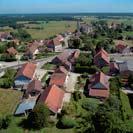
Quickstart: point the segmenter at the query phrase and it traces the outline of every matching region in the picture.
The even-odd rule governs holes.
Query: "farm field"
[[[49,21],[48,23],[44,22],[43,22],[40,24],[26,24],[24,25],[30,28],[25,28],[26,31],[31,34],[32,38],[35,39],[45,39],[55,35],[61,33],[69,31],[71,32],[75,31],[76,27],[76,21]],[[40,26],[40,30],[39,28]]]
[[[17,104],[18,103],[20,98],[21,98],[22,93],[18,91],[14,90],[9,89],[11,90],[5,89],[0,89],[0,102],[1,100],[0,105],[0,115],[11,114],[15,111]]]

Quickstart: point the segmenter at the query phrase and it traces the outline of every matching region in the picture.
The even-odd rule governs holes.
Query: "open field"
[[[0,89],[0,115],[9,114],[11,114],[15,111],[17,104],[18,103],[21,96],[22,95],[21,92],[13,90],[9,89],[11,90],[5,89]]]
[[[41,24],[25,24],[25,26],[31,27],[28,29],[26,29],[28,33],[30,33],[33,39],[45,39],[55,35],[63,32],[70,31],[72,32],[75,31],[76,27],[76,22],[72,21],[49,21],[48,23],[44,22]],[[40,26],[40,29],[36,29],[34,28],[39,28]]]

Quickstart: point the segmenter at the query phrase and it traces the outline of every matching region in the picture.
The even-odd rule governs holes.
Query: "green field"
[[[55,35],[61,33],[69,31],[73,32],[74,30],[75,32],[76,26],[76,22],[72,21],[51,21],[48,23],[44,22],[41,24],[25,24],[25,26],[31,27],[28,29],[26,29],[28,33],[30,33],[33,39],[45,39]],[[40,26],[40,29],[36,29],[34,28],[39,28]]]
[[[15,110],[18,103],[22,94],[21,92],[14,90],[4,89],[0,89],[0,115],[12,114]]]

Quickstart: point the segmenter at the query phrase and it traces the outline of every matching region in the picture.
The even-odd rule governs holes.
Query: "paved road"
[[[28,61],[22,61],[24,62],[20,61],[16,61],[14,62],[9,62],[11,63],[7,62],[0,62],[0,65],[1,63],[3,67],[1,69],[0,67],[0,71],[2,71],[8,68],[12,68],[17,69],[19,67],[20,67]],[[31,62],[36,63],[37,63],[38,68],[40,68],[45,64],[48,62],[49,62],[57,56],[53,56],[51,57],[46,58],[42,59],[39,59]]]
[[[20,67],[28,61],[17,61],[13,62],[0,62],[0,68],[1,66],[0,71],[2,71],[8,68],[13,68],[18,69],[16,68]],[[58,55],[46,58],[40,59],[33,61],[31,62],[35,63],[39,64],[37,65],[39,69],[40,68],[46,63],[49,62],[57,56]],[[65,37],[64,42],[65,42],[65,46],[64,49],[68,48],[68,41],[71,35],[67,35],[69,36]]]

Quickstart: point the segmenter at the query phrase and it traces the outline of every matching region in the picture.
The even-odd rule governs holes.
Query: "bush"
[[[35,129],[40,129],[46,127],[48,123],[49,113],[49,111],[47,107],[42,104],[37,104],[34,109],[29,115],[27,120],[28,122],[29,127]]]
[[[85,72],[90,74],[94,74],[98,71],[100,70],[96,67],[94,66],[88,67],[90,66],[84,66],[76,65],[75,70],[75,72],[80,73],[84,73]]]
[[[0,57],[0,61],[4,61],[9,62],[16,61],[17,60],[15,56],[7,54],[2,54]]]
[[[90,98],[85,98],[84,100],[83,98],[82,104],[82,108],[86,109],[85,110],[93,112],[96,111],[97,107],[98,109],[99,101],[98,100]]]
[[[16,70],[12,69],[7,69],[5,72],[4,76],[1,77],[0,82],[0,87],[3,88],[11,88],[13,85],[16,72]]]
[[[11,116],[8,115],[2,118],[0,118],[0,129],[8,129],[6,128],[10,125],[11,121]]]
[[[76,126],[76,121],[74,119],[63,116],[64,117],[60,118],[57,124],[57,127],[63,129],[67,129],[72,128]]]

